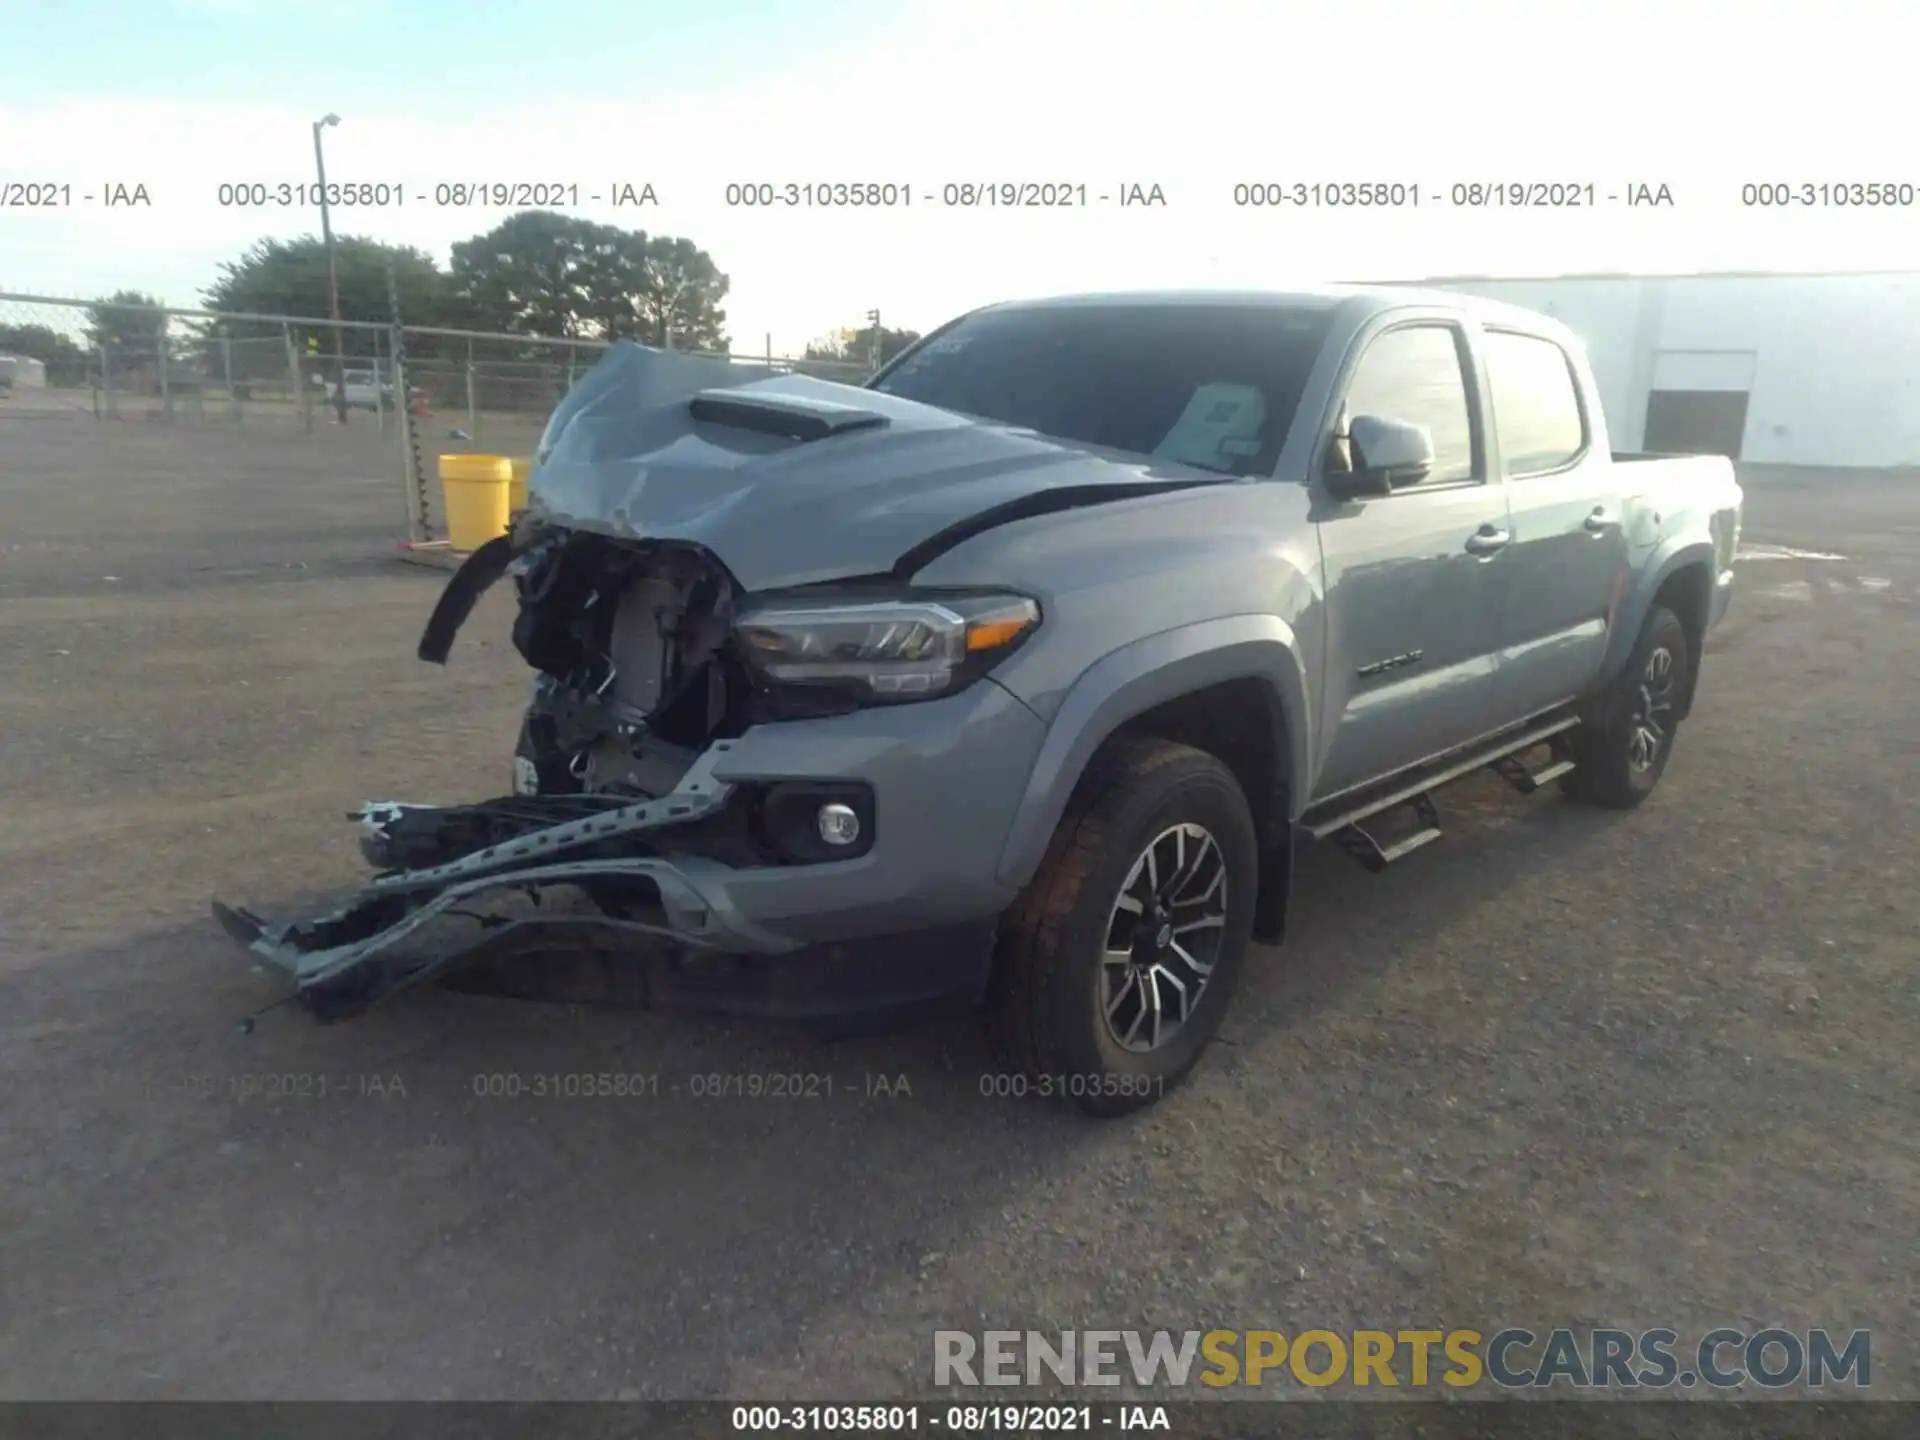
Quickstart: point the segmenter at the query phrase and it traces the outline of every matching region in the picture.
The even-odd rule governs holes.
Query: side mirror
[[[1423,426],[1373,415],[1353,416],[1348,428],[1348,439],[1352,457],[1352,470],[1327,474],[1324,478],[1329,491],[1342,500],[1387,495],[1399,487],[1419,482],[1431,472],[1436,459],[1431,433]]]

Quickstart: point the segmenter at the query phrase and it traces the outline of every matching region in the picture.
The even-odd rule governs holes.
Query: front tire
[[[1593,715],[1572,734],[1575,769],[1566,776],[1562,788],[1573,798],[1605,808],[1630,809],[1640,804],[1657,786],[1671,756],[1677,733],[1679,706],[1689,687],[1694,660],[1692,643],[1684,625],[1672,611],[1656,605],[1649,614],[1626,666],[1597,702]]]
[[[1091,1115],[1117,1117],[1154,1103],[1186,1079],[1217,1032],[1246,954],[1254,917],[1259,855],[1252,815],[1235,777],[1217,758],[1187,746],[1149,738],[1111,741],[1089,768],[1037,874],[1003,924],[989,1015],[1000,1052],[1028,1093],[1070,1098]]]

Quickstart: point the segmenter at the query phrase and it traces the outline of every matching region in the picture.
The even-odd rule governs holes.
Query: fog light
[[[859,817],[851,807],[840,803],[830,803],[821,807],[817,813],[816,822],[818,834],[823,841],[830,845],[843,846],[851,845],[859,839],[861,830]]]

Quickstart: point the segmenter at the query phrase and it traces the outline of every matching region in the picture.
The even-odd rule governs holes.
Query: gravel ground
[[[865,1397],[927,1392],[935,1328],[1674,1326],[1873,1327],[1878,1394],[1920,1396],[1911,1346],[1920,1329],[1920,1086],[1915,709],[1920,700],[1920,477],[1754,472],[1740,594],[1709,648],[1701,701],[1658,796],[1633,816],[1606,815],[1474,780],[1444,797],[1449,839],[1380,879],[1328,848],[1304,860],[1292,943],[1255,957],[1222,1041],[1191,1085],[1149,1114],[1102,1126],[1038,1103],[982,1095],[989,1059],[966,1022],[825,1047],[762,1028],[422,991],[347,1027],[276,1011],[248,1038],[233,1023],[273,991],[205,916],[211,893],[278,910],[360,875],[346,807],[383,794],[449,802],[500,789],[525,687],[503,594],[487,599],[444,672],[410,658],[441,577],[392,558],[402,511],[388,446],[355,434],[293,438],[23,416],[0,420],[0,787],[8,801],[0,851],[0,1398]],[[650,1098],[483,1099],[484,1077],[585,1072],[657,1076]],[[830,1100],[695,1099],[698,1075],[831,1075]],[[263,1075],[301,1077],[295,1097],[241,1093]]]

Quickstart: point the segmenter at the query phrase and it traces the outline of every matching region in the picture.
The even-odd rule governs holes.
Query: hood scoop
[[[713,389],[700,392],[687,405],[693,420],[805,442],[824,440],[841,434],[886,428],[890,423],[886,417],[873,411],[822,399],[785,394],[750,393],[739,390]]]

